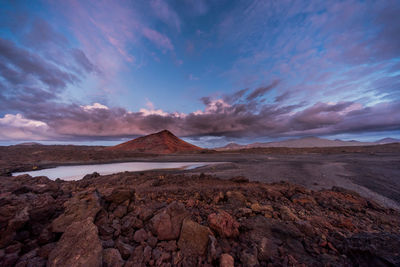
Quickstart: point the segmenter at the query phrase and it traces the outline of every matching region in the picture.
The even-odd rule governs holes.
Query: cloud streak
[[[69,105],[55,105],[49,113],[49,107],[41,107],[46,110],[43,112],[37,107],[29,112],[31,116],[24,118],[19,115],[6,115],[2,122],[6,130],[16,126],[14,121],[8,118],[16,118],[20,120],[32,121],[36,125],[46,125],[46,133],[52,133],[39,137],[43,139],[51,137],[68,140],[97,139],[114,139],[147,134],[167,128],[180,136],[198,137],[205,136],[218,136],[230,138],[251,137],[251,138],[266,137],[272,138],[286,136],[329,135],[343,133],[352,133],[368,131],[400,130],[400,116],[397,111],[400,107],[400,102],[386,102],[377,104],[373,106],[364,106],[358,103],[350,102],[328,103],[319,103],[309,106],[299,105],[279,106],[275,104],[265,104],[259,101],[247,101],[247,95],[241,91],[224,97],[226,99],[236,99],[229,103],[221,99],[203,98],[205,106],[203,110],[185,114],[172,113],[157,109],[152,106],[147,109],[142,109],[138,112],[133,112],[120,108],[110,108],[99,103],[85,106]],[[32,131],[32,138],[37,137],[40,131]],[[5,133],[1,133],[2,139],[9,136]]]

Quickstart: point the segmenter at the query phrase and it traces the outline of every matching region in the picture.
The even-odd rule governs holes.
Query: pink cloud
[[[142,32],[145,37],[152,42],[158,46],[165,49],[172,51],[174,50],[174,45],[173,47],[172,43],[168,37],[162,34],[155,30],[145,27]]]
[[[179,32],[180,32],[181,25],[181,21],[177,13],[170,7],[166,1],[160,0],[154,0],[150,3],[153,10],[157,17],[165,23],[173,27]]]

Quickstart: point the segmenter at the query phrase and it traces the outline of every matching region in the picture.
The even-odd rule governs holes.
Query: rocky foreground
[[[0,177],[0,266],[216,266],[400,266],[400,215],[398,211],[386,209],[373,202],[360,197],[357,193],[338,188],[316,192],[288,183],[267,184],[247,181],[244,177],[237,177],[229,181],[207,176],[164,175],[155,172],[138,174],[126,173],[106,176],[88,175],[82,181],[65,182],[60,180],[52,181],[44,177],[21,176],[17,177]]]

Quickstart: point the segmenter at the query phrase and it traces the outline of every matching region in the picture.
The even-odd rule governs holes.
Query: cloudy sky
[[[199,145],[208,146],[221,145],[233,141],[241,143],[310,136],[348,139],[373,140],[385,137],[400,137],[400,6],[399,0],[361,1],[324,1],[306,0],[254,1],[208,0],[66,1],[50,1],[0,1],[0,139],[3,143],[32,140],[74,142],[115,142],[165,129]]]

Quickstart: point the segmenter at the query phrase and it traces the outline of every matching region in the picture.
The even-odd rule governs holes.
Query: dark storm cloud
[[[400,116],[397,112],[400,108],[400,102],[389,102],[377,104],[373,106],[364,107],[354,102],[342,102],[333,104],[321,103],[306,107],[302,104],[285,106],[280,106],[273,104],[263,104],[238,100],[236,104],[228,105],[220,99],[207,98],[204,111],[182,115],[172,114],[172,113],[145,115],[141,112],[130,112],[122,108],[89,108],[85,106],[61,104],[38,104],[25,107],[26,119],[43,122],[48,126],[48,135],[59,139],[70,140],[101,139],[113,139],[147,134],[165,129],[169,129],[180,136],[196,137],[203,136],[220,136],[224,138],[257,137],[270,137],[335,134],[371,131],[400,130]],[[259,105],[258,112],[254,112],[254,105]]]
[[[353,104],[352,102],[346,102],[340,103],[334,105],[330,105],[325,103],[318,103],[304,110],[297,113],[291,117],[290,123],[292,130],[306,130],[320,128],[327,126],[336,124],[342,121],[343,119],[341,112]]]
[[[20,31],[21,39],[19,45],[12,41],[0,38],[0,82],[2,89],[0,92],[0,103],[2,112],[19,112],[28,113],[35,109],[41,108],[37,105],[43,104],[50,105],[49,102],[58,99],[60,94],[69,86],[78,85],[82,78],[90,73],[100,73],[95,65],[91,62],[83,51],[79,49],[67,47],[68,41],[64,36],[58,33],[45,20],[34,20],[31,26],[27,28],[26,21],[14,29]]]
[[[274,102],[278,103],[283,101],[287,99],[288,99],[289,95],[290,97],[290,92],[287,91],[279,95],[275,98]]]
[[[26,34],[24,34],[22,39],[24,45],[41,53],[43,57],[57,65],[65,67],[70,71],[73,71],[79,74],[83,72],[89,72],[87,73],[98,71],[96,67],[92,63],[81,49],[71,48],[68,39],[63,35],[55,31],[53,27],[49,23],[42,19],[34,19],[32,24],[28,29]]]
[[[228,107],[223,110],[219,109],[213,112],[199,114],[191,113],[184,117],[179,117],[171,114],[166,116],[154,115],[145,116],[140,113],[130,113],[123,109],[95,110],[88,112],[79,107],[73,109],[69,108],[61,112],[54,112],[63,116],[55,118],[48,118],[48,124],[54,128],[58,133],[69,137],[80,136],[110,138],[146,134],[164,129],[169,129],[181,136],[202,136],[206,135],[230,137],[270,137],[317,134],[323,135],[336,133],[347,132],[390,130],[400,129],[400,116],[394,112],[400,108],[400,103],[391,103],[381,104],[352,111],[348,111],[355,103],[349,103],[328,104],[320,103],[300,111],[294,111],[301,106],[278,107],[274,106],[264,106],[260,113],[244,112],[236,113],[237,106]]]
[[[73,83],[78,81],[78,77],[74,74],[63,71],[59,69],[55,66],[47,62],[39,56],[24,49],[17,47],[16,44],[10,41],[0,38],[0,59],[5,62],[17,72],[26,73],[41,81],[45,85],[55,89],[64,88],[69,83]],[[31,78],[24,75],[20,75],[21,78]],[[17,80],[11,80],[11,82],[15,82]],[[23,81],[18,81],[19,83],[23,83]],[[2,76],[7,79],[7,77]]]

